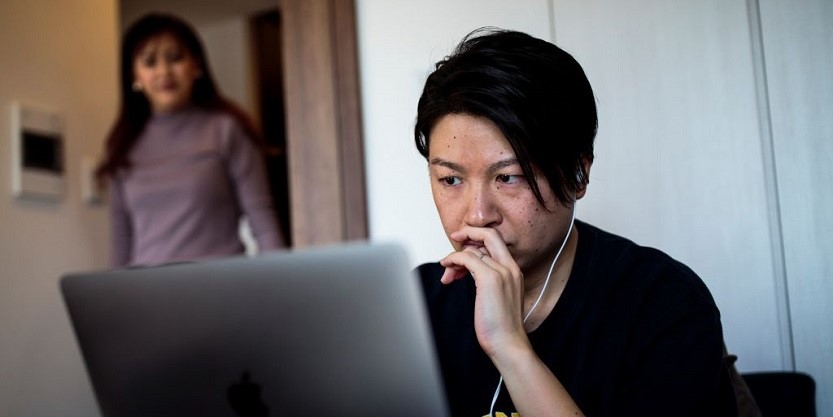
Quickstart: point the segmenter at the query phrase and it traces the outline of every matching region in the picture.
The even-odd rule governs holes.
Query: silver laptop
[[[252,259],[238,258],[138,269],[66,275],[60,282],[63,295],[101,411],[104,417],[191,416],[257,417],[268,416],[447,416],[447,409],[420,286],[410,269],[405,250],[395,245],[353,244],[295,252],[277,253]]]

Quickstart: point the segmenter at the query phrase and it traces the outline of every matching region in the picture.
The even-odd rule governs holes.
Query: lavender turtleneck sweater
[[[152,116],[129,155],[131,167],[113,176],[110,182],[110,200],[113,248],[111,260],[114,267],[133,265],[156,265],[168,262],[200,259],[240,254],[245,250],[238,236],[239,221],[243,215],[247,216],[260,251],[283,247],[283,239],[277,223],[262,156],[252,141],[233,117],[228,114],[193,108],[189,108],[176,113]]]

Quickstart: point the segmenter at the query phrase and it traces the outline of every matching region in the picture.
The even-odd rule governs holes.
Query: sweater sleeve
[[[245,134],[239,125],[235,123],[229,143],[228,163],[230,174],[243,215],[247,217],[260,252],[277,249],[285,246],[283,236],[277,221],[276,213],[268,183],[263,155],[255,145],[253,140]]]
[[[128,266],[130,261],[132,250],[132,241],[133,233],[129,215],[126,205],[121,181],[115,178],[111,177],[108,182],[109,199],[111,227],[111,267],[118,268]]]

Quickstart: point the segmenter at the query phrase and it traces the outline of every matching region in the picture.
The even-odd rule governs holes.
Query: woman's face
[[[168,113],[182,108],[190,104],[194,81],[202,75],[199,63],[183,45],[173,35],[165,33],[152,38],[145,43],[138,51],[134,57],[133,63],[134,81],[134,89],[141,89],[148,100],[154,113]]]
[[[440,119],[430,133],[429,154],[429,167],[433,197],[447,236],[465,226],[493,228],[500,234],[514,259],[525,275],[539,274],[546,271],[565,236],[572,217],[571,209],[561,204],[554,196],[545,178],[539,175],[535,178],[525,178],[511,146],[496,125],[488,119],[462,114],[450,114]],[[540,206],[529,185],[529,181],[537,181],[547,208]],[[455,250],[462,250],[467,244],[451,240]]]

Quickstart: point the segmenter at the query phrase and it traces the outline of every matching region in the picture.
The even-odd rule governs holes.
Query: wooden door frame
[[[280,0],[283,29],[283,56],[286,130],[292,233],[293,246],[302,247],[368,238],[366,197],[363,154],[355,8],[353,0]]]

